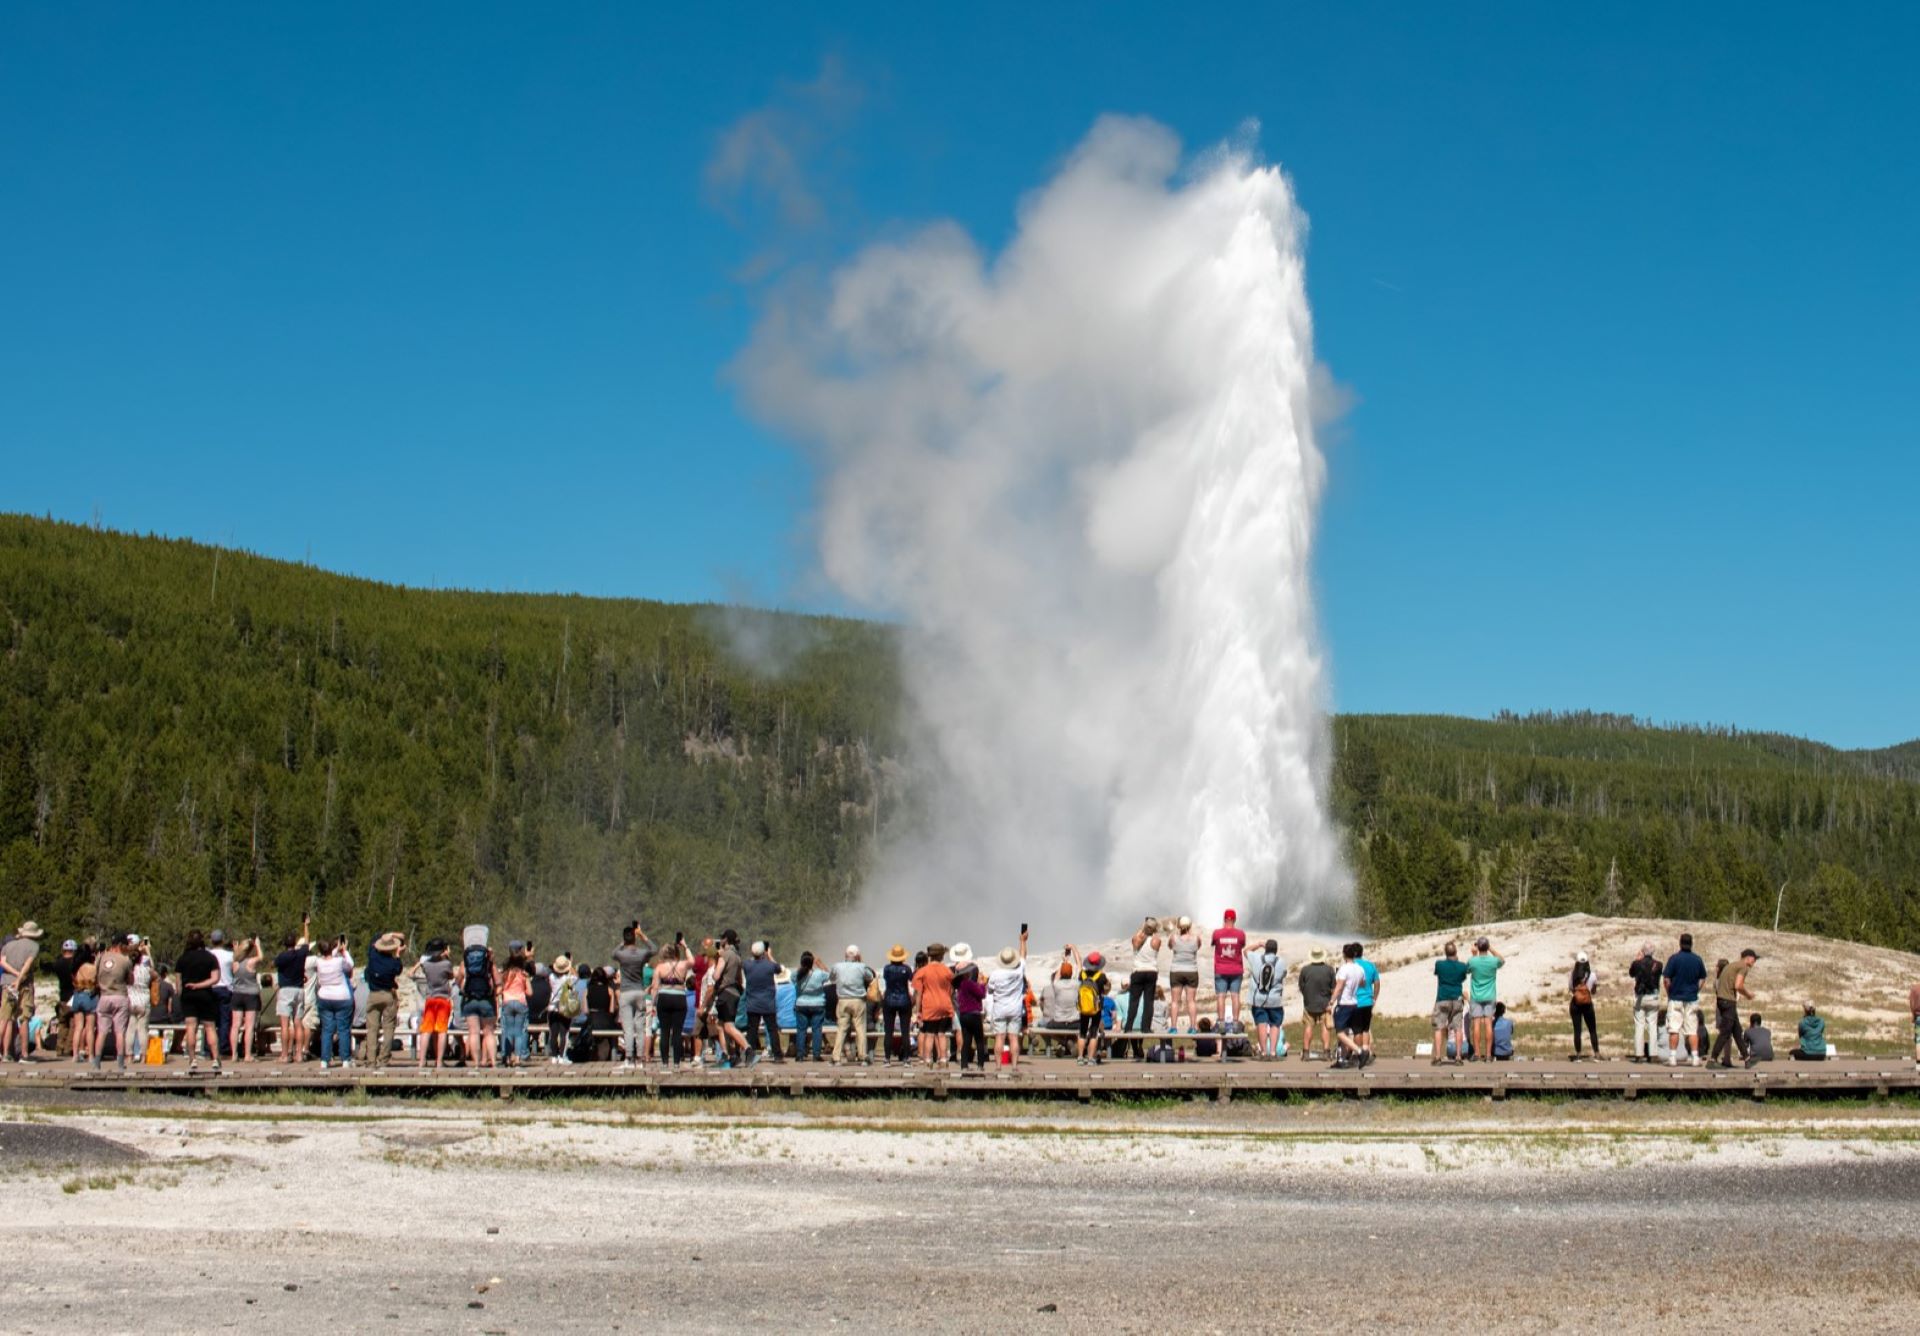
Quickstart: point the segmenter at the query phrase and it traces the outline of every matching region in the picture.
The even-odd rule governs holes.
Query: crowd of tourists
[[[1355,1069],[1372,1064],[1381,973],[1360,942],[1312,950],[1296,972],[1272,938],[1251,943],[1231,910],[1205,935],[1192,918],[1146,919],[1110,962],[1101,950],[1066,947],[1038,981],[1029,971],[1027,932],[981,961],[968,944],[892,945],[870,963],[856,944],[831,961],[804,950],[792,962],[731,930],[658,942],[632,921],[596,964],[566,951],[544,959],[531,942],[510,941],[496,951],[484,926],[416,946],[397,930],[378,935],[358,957],[345,936],[316,936],[308,922],[275,942],[192,930],[169,962],[139,933],[65,941],[43,952],[44,930],[29,920],[0,942],[0,1062],[68,1059],[90,1071],[186,1056],[189,1072],[265,1060],[381,1070],[399,1056],[424,1069],[615,1063],[618,1069],[751,1066],[763,1061],[879,1064],[1011,1076],[1024,1056],[1052,1051],[1080,1062],[1302,1059]],[[1631,1062],[1754,1064],[1775,1058],[1772,1033],[1753,1004],[1758,955],[1752,949],[1710,968],[1685,934],[1669,956],[1647,942],[1623,969],[1631,992]],[[1497,993],[1505,958],[1482,936],[1467,950],[1448,942],[1434,964],[1431,1063],[1499,1062],[1515,1056],[1515,1022]],[[1574,1060],[1601,1059],[1601,971],[1580,951],[1564,976]],[[1819,1062],[1830,1054],[1824,1016],[1805,1002],[1788,1057]],[[1916,1062],[1920,1064],[1920,984],[1910,991]],[[1201,1008],[1202,958],[1210,958],[1210,1005]],[[1298,1011],[1298,1044],[1288,1043],[1288,1010]],[[53,996],[41,1005],[41,978],[51,978]]]

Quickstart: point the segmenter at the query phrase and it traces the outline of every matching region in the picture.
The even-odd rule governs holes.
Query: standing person
[[[1040,992],[1039,1001],[1042,1024],[1048,1030],[1070,1032],[1074,1037],[1063,1039],[1057,1035],[1052,1037],[1052,1045],[1057,1055],[1071,1050],[1076,1042],[1079,1022],[1078,1001],[1078,988],[1074,978],[1074,966],[1070,957],[1064,956],[1058,968]]]
[[[364,1038],[364,1058],[375,1071],[383,1069],[389,1063],[398,1023],[398,998],[399,982],[404,969],[403,953],[406,943],[405,935],[396,931],[389,931],[375,939],[371,945],[364,973],[367,992]]]
[[[1697,1033],[1700,1021],[1699,992],[1707,977],[1706,965],[1692,949],[1692,935],[1684,932],[1679,939],[1679,950],[1666,961],[1662,974],[1667,990],[1669,1043],[1667,1065],[1677,1065],[1681,1039],[1684,1034],[1691,1064],[1698,1067],[1702,1061]]]
[[[1469,975],[1468,967],[1458,959],[1458,949],[1455,941],[1445,943],[1443,957],[1435,963],[1433,972],[1436,980],[1436,999],[1433,1017],[1434,1035],[1432,1065],[1450,1065],[1447,1055],[1447,1041],[1449,1036],[1460,1030],[1464,1012],[1463,986]],[[1464,1043],[1456,1048],[1454,1063],[1464,1059]]]
[[[280,1054],[284,1061],[300,1062],[305,1060],[309,1048],[308,1023],[309,1016],[305,1004],[306,961],[310,953],[308,940],[309,924],[304,918],[301,931],[297,936],[289,934],[284,940],[283,948],[274,958],[277,994],[275,1008],[279,1026]]]
[[[1182,915],[1177,921],[1177,931],[1168,940],[1169,957],[1169,981],[1172,993],[1171,1028],[1178,1031],[1184,1015],[1187,1033],[1197,1028],[1197,991],[1199,979],[1198,958],[1203,942],[1190,917]]]
[[[1569,975],[1569,1011],[1573,1034],[1573,1061],[1582,1061],[1582,1030],[1583,1024],[1591,1041],[1592,1055],[1595,1061],[1601,1058],[1595,1003],[1597,977],[1586,952],[1578,952]]]
[[[354,1005],[354,962],[339,938],[323,941],[317,960],[315,980],[316,1006],[320,1023],[320,1066],[323,1071],[331,1069],[336,1062],[341,1069],[351,1068],[352,1041],[351,1028]]]
[[[550,965],[551,996],[548,1011],[548,1035],[549,1063],[566,1066],[572,1062],[568,1054],[570,1033],[574,1019],[579,1013],[582,1001],[576,982],[573,964],[569,955],[563,953],[555,958]]]
[[[477,941],[465,946],[455,972],[461,1003],[460,1010],[467,1036],[467,1062],[478,1067],[489,1068],[497,1066],[497,1002],[499,982],[497,965],[489,947]]]
[[[944,963],[947,947],[936,942],[926,947],[927,963],[916,970],[913,980],[916,1011],[920,1029],[920,1060],[922,1064],[943,1067],[952,1056],[952,1033],[954,1028],[953,977],[951,969]]]
[[[896,943],[889,950],[886,964],[881,971],[883,1027],[883,1058],[885,1065],[909,1065],[913,1059],[912,1017],[914,1004],[913,985],[914,967],[908,963],[908,954],[903,944]]]
[[[688,1009],[688,987],[690,979],[690,952],[683,939],[678,939],[667,948],[655,969],[652,983],[655,1013],[660,1033],[660,1062],[675,1071],[683,1065],[686,1057],[685,1029]]]
[[[716,941],[712,982],[712,1002],[709,1013],[715,1022],[724,1058],[733,1061],[745,1061],[747,1042],[737,1023],[744,986],[744,966],[738,950],[739,942],[737,930],[726,929]]]
[[[984,1013],[986,986],[969,944],[963,942],[955,945],[951,953],[953,965],[955,1016],[959,1031],[961,1076],[966,1076],[971,1066],[984,1076],[986,1057]]]
[[[528,997],[529,1054],[544,1053],[548,1046],[550,1011],[553,998],[553,980],[548,963],[536,960],[530,943],[528,953],[532,962],[532,974]]]
[[[1776,1059],[1770,1030],[1764,1025],[1762,1015],[1756,1012],[1750,1016],[1750,1023],[1745,1035],[1750,1056],[1749,1067],[1760,1062],[1770,1062]]]
[[[222,1057],[232,1057],[230,1038],[233,1005],[232,998],[234,956],[221,929],[214,929],[209,936],[208,945],[219,966],[220,978],[213,992],[219,1006],[218,1027],[218,1040]]]
[[[1364,1067],[1369,1059],[1356,1026],[1356,1016],[1359,1010],[1358,995],[1366,975],[1359,965],[1360,945],[1349,942],[1342,947],[1343,962],[1336,974],[1333,1019],[1337,1049],[1332,1066],[1343,1069],[1350,1066]]]
[[[1027,934],[1023,926],[1017,947],[1005,947],[998,953],[998,966],[987,978],[987,1026],[995,1038],[1002,1077],[1011,1077],[1017,1067],[1020,1048],[1020,1038],[1026,1013],[1027,979],[1026,968]]]
[[[1078,1061],[1081,1065],[1102,1063],[1102,1000],[1111,992],[1111,984],[1104,971],[1102,954],[1098,950],[1087,952],[1079,964],[1077,1003],[1079,1036],[1078,1043]],[[1067,959],[1075,959],[1074,948],[1069,944],[1066,949]]]
[[[1159,957],[1163,944],[1157,919],[1148,916],[1132,938],[1134,956],[1128,980],[1128,996],[1124,1030],[1135,1034],[1150,1033],[1153,1028],[1153,1005],[1159,977]],[[1144,1057],[1144,1041],[1137,1039],[1133,1042],[1134,1057]]]
[[[1223,925],[1211,933],[1211,944],[1214,952],[1213,975],[1216,1009],[1216,1026],[1222,1028],[1229,1019],[1238,1024],[1240,1017],[1240,995],[1245,966],[1246,934],[1237,925],[1237,911],[1230,908],[1224,911]]]
[[[850,944],[844,951],[843,960],[835,965],[830,973],[836,997],[836,1036],[833,1051],[834,1065],[868,1064],[870,1060],[867,1045],[868,994],[877,977],[872,969],[864,964],[859,946]]]
[[[13,1052],[16,1039],[20,1039],[21,1061],[26,1062],[30,1048],[24,1041],[26,1026],[34,1011],[33,977],[44,931],[34,920],[24,921],[0,950],[0,1062],[7,1061]]]
[[[1289,963],[1280,955],[1277,940],[1269,938],[1249,963],[1250,989],[1250,1004],[1258,1034],[1257,1056],[1279,1061],[1285,1054],[1284,1019],[1284,988]]]
[[[97,965],[92,957],[81,960],[74,972],[74,987],[69,1002],[72,1031],[72,1054],[76,1065],[97,1055],[99,1047],[97,1020]]]
[[[531,1056],[529,1029],[533,975],[531,960],[526,943],[510,941],[508,956],[500,977],[499,1012],[499,1044],[504,1065],[511,1068],[527,1066]]]
[[[1920,983],[1916,983],[1909,991],[1909,1004],[1912,1022],[1916,1067],[1920,1067]]]
[[[622,1048],[621,1071],[627,1071],[643,1059],[642,1048],[647,1026],[648,985],[647,966],[655,954],[655,948],[637,919],[622,929],[622,943],[612,951],[613,962],[617,968],[619,982],[618,1009]]]
[[[1335,1057],[1334,1031],[1331,1012],[1336,984],[1336,971],[1329,962],[1325,948],[1315,947],[1310,951],[1309,962],[1299,973],[1298,984],[1302,999],[1303,1025],[1301,1049],[1302,1061]],[[1314,1041],[1318,1034],[1322,1047],[1316,1049]]]
[[[431,1053],[434,1072],[442,1070],[453,1003],[455,968],[448,955],[448,944],[444,939],[434,938],[427,942],[424,954],[415,963],[409,972],[419,983],[422,999],[422,1008],[416,1036],[418,1041],[417,1062],[424,1069]]]
[[[1469,972],[1468,1006],[1473,1056],[1480,1061],[1493,1061],[1493,1034],[1497,996],[1497,974],[1504,963],[1504,958],[1492,948],[1488,937],[1482,936],[1476,939],[1473,953],[1466,964]]]
[[[259,972],[263,949],[257,935],[234,943],[229,990],[229,1023],[226,1037],[229,1053],[235,1061],[254,1062],[257,1057],[257,1038],[262,1000]]]
[[[183,1021],[185,1050],[189,1058],[188,1074],[193,1074],[198,1068],[200,1040],[204,1034],[211,1053],[213,1074],[220,1075],[221,1065],[217,1037],[213,1032],[219,1023],[219,1003],[213,992],[219,980],[219,962],[208,948],[202,935],[198,929],[188,932],[183,952],[175,966],[179,981],[179,997]]]
[[[91,1067],[94,1072],[100,1071],[102,1051],[108,1038],[112,1038],[118,1072],[126,1073],[127,1029],[129,1014],[129,991],[133,969],[133,963],[121,938],[115,937],[96,961],[96,986],[99,1000],[96,1011],[97,1039],[92,1052]]]
[[[616,979],[617,971],[594,966],[587,976],[584,998],[584,1024],[576,1038],[576,1052],[582,1061],[611,1061],[614,1043],[607,1035],[618,1030],[615,1014],[618,994]]]
[[[1658,1061],[1662,1034],[1660,988],[1664,962],[1656,954],[1652,942],[1641,944],[1639,952],[1628,971],[1634,990],[1633,1063],[1644,1063]]]
[[[1371,1024],[1379,988],[1379,972],[1373,962],[1364,957],[1364,944],[1355,943],[1355,962],[1361,970],[1361,982],[1355,993],[1355,1010],[1350,1027],[1365,1053],[1363,1065],[1371,1064],[1375,1058],[1371,1033]]]
[[[1719,970],[1715,983],[1716,1011],[1716,1039],[1708,1060],[1717,1062],[1724,1068],[1731,1068],[1733,1052],[1737,1049],[1745,1066],[1751,1068],[1755,1062],[1749,1049],[1741,1022],[1738,1003],[1742,1000],[1753,1001],[1753,995],[1747,988],[1748,978],[1759,957],[1753,949],[1744,950],[1737,961],[1727,963]]]
[[[1828,1056],[1824,1019],[1817,1015],[1815,1004],[1809,1001],[1804,1004],[1803,1016],[1799,1022],[1797,1034],[1798,1043],[1791,1055],[1794,1060],[1811,1061],[1824,1061]]]
[[[796,1061],[818,1061],[824,1057],[824,1029],[827,989],[830,979],[828,972],[819,968],[812,951],[803,951],[793,975],[795,1031],[794,1046]]]
[[[781,968],[764,940],[751,943],[750,959],[743,967],[743,1001],[746,1017],[745,1041],[750,1053],[748,1066],[757,1064],[762,1056],[760,1035],[763,1027],[766,1035],[765,1052],[776,1064],[784,1062],[778,1013],[778,978]],[[864,1006],[865,992],[862,988],[861,999]]]
[[[64,939],[60,951],[47,968],[56,983],[56,1003],[55,1016],[57,1053],[66,1054],[73,1052],[72,1042],[75,1028],[72,1010],[72,1002],[75,991],[75,976],[80,966],[86,962],[79,956],[79,945],[74,939]]]
[[[137,1065],[145,1062],[149,1040],[149,1025],[157,993],[157,974],[153,963],[149,944],[137,934],[128,934],[126,939],[128,952],[132,967],[128,989],[129,1019],[127,1033],[128,1049]]]

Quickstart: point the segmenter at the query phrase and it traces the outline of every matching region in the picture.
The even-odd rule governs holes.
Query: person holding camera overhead
[[[622,944],[612,952],[612,959],[618,970],[618,1015],[622,1038],[623,1058],[619,1070],[628,1071],[643,1060],[643,1048],[648,1026],[649,981],[647,967],[656,950],[636,918],[622,930]]]

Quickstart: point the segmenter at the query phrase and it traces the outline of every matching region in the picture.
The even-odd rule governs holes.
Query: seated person
[[[1756,1062],[1763,1062],[1776,1060],[1770,1030],[1763,1025],[1762,1017],[1758,1012],[1750,1016],[1750,1022],[1746,1032],[1747,1045],[1751,1059]]]
[[[1790,1054],[1793,1059],[1807,1061],[1821,1061],[1827,1058],[1827,1044],[1824,1019],[1816,1014],[1815,1004],[1809,1000],[1804,1007],[1804,1013],[1798,1027],[1798,1047]]]
[[[1510,1061],[1514,1054],[1514,1029],[1512,1020],[1506,1015],[1506,1007],[1504,1003],[1496,1003],[1492,1033],[1492,1055],[1495,1061]]]
[[[1194,1055],[1199,1058],[1209,1058],[1218,1056],[1219,1051],[1217,1041],[1210,1038],[1199,1038],[1194,1045]],[[1210,1035],[1214,1028],[1212,1017],[1201,1017],[1198,1028],[1201,1035]]]

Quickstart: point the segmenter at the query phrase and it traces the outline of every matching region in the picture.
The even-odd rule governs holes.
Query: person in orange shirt
[[[952,970],[944,963],[947,947],[936,943],[927,948],[928,963],[913,975],[913,992],[920,1029],[919,1054],[923,1064],[946,1065],[952,1054],[952,1034],[954,1025],[953,980]]]

